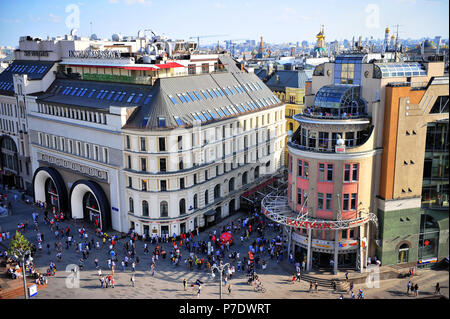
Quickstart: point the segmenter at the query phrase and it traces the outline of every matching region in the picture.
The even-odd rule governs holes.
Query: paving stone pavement
[[[112,272],[107,268],[108,245],[101,245],[100,249],[93,249],[84,264],[84,268],[80,273],[79,288],[68,288],[67,282],[71,283],[71,271],[66,272],[66,265],[77,264],[82,254],[76,252],[75,244],[66,251],[64,239],[63,242],[62,262],[57,262],[54,244],[57,240],[43,220],[43,212],[35,206],[26,204],[19,200],[13,203],[13,215],[0,218],[1,231],[9,231],[14,235],[18,223],[28,219],[30,224],[24,235],[33,243],[37,244],[36,233],[32,226],[32,212],[39,212],[39,225],[44,234],[43,251],[36,254],[34,260],[38,271],[45,272],[50,261],[54,261],[57,267],[56,276],[49,278],[47,288],[39,291],[35,299],[193,299],[197,299],[195,290],[189,286],[187,290],[183,289],[183,281],[185,277],[190,285],[198,279],[204,282],[200,299],[217,299],[219,295],[219,275],[212,279],[210,274],[202,270],[189,271],[183,263],[178,266],[171,265],[168,258],[158,260],[155,275],[151,277],[151,253],[156,245],[149,244],[150,253],[145,255],[142,241],[136,241],[136,251],[141,260],[136,266],[136,280],[135,287],[130,286],[131,266],[123,273],[119,262],[116,266],[115,277],[115,288],[101,288],[94,262],[96,256],[99,260],[99,265],[104,275]],[[303,281],[292,284],[290,280],[294,267],[285,259],[280,264],[266,256],[268,263],[266,271],[257,270],[267,293],[256,293],[248,283],[246,273],[237,272],[229,282],[232,286],[231,296],[224,285],[222,291],[223,299],[264,299],[268,298],[281,299],[337,299],[341,295],[321,286],[318,292],[309,293],[309,283]],[[379,288],[367,288],[365,284],[354,285],[355,295],[359,288],[364,290],[366,299],[415,298],[404,294],[407,280],[403,279],[381,280]],[[439,281],[441,285],[441,293],[448,297],[449,286],[448,271],[422,270],[416,280],[421,288],[420,296],[433,296],[435,282]],[[242,245],[237,234],[234,239],[236,243],[231,246],[231,251],[239,251],[242,256],[246,255],[249,245],[257,238],[254,232]],[[201,233],[199,237],[194,237],[194,241],[207,239],[209,230],[222,230],[222,226],[237,218],[242,217],[244,213],[239,213],[224,220],[219,224]],[[77,229],[84,224],[70,220],[61,223],[62,227],[69,226],[74,239],[78,241]],[[124,255],[123,246],[128,238],[118,240],[116,251],[120,262]],[[99,240],[95,235],[93,228],[85,224],[90,239]],[[265,237],[271,239],[280,233],[267,229]],[[159,244],[170,254],[171,243]],[[183,260],[190,254],[183,247],[181,251]],[[9,241],[0,242],[0,249],[6,249]],[[46,243],[51,245],[51,255],[46,253]],[[348,292],[344,297],[349,298]],[[285,270],[292,268],[292,272]]]

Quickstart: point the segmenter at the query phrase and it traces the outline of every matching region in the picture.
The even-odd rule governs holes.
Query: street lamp
[[[219,266],[212,266],[211,269],[211,274],[213,278],[215,277],[214,272],[215,268],[216,269],[218,270],[220,274],[220,278],[219,291],[220,299],[222,299],[222,280],[223,272],[225,268],[226,267],[230,268],[230,264],[228,263],[224,264],[219,264]]]
[[[27,249],[27,250],[18,249],[14,249],[13,251],[14,255],[13,255],[19,262],[19,264],[21,259],[22,263],[22,271],[24,286],[24,293],[25,299],[28,299],[27,289],[26,278],[26,271],[25,260],[25,256],[30,255],[31,255],[31,251]]]

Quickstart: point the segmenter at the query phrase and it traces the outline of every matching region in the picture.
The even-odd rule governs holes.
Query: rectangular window
[[[205,180],[208,180],[209,176],[208,177],[208,172],[209,171],[205,170]]]
[[[307,179],[308,179],[309,173],[309,163],[307,162],[303,162],[304,168],[304,178]]]
[[[344,182],[349,182],[350,180],[350,175],[351,165],[349,164],[345,164],[344,173]]]
[[[166,118],[164,117],[158,117],[158,126],[161,127],[166,127]]]
[[[328,194],[327,192],[326,197],[326,210],[331,211],[332,209],[332,194]]]
[[[129,154],[127,157],[127,162],[129,170],[130,169],[132,169],[131,158],[131,157]]]
[[[308,203],[307,205],[307,199],[308,195],[306,191],[307,190],[303,190],[303,203],[304,207],[307,207]]]
[[[146,138],[144,137],[140,137],[140,150],[142,151],[146,151]]]
[[[182,136],[178,136],[178,150],[182,150],[183,149],[182,140]]]
[[[85,152],[86,150],[85,157],[90,158],[90,146],[91,145],[87,144],[85,146]]]
[[[103,148],[103,161],[104,163],[108,163],[109,161],[109,157],[108,150],[107,148]]]
[[[165,180],[161,180],[160,183],[160,190],[163,191],[167,191],[167,181]]]
[[[98,146],[94,146],[94,160],[99,160],[99,148]]]
[[[196,74],[196,65],[194,64],[189,64],[188,67],[188,73],[189,75],[194,74]]]
[[[166,151],[166,141],[165,137],[159,137],[158,142],[159,140],[159,150],[160,152],[165,151]]]
[[[324,206],[324,197],[323,193],[318,193],[318,205],[317,209],[319,210],[323,210]]]
[[[126,138],[126,148],[129,149],[131,148],[130,138],[131,137],[127,135]]]
[[[73,153],[73,141],[71,140],[69,140],[68,145],[68,151],[69,153]]]
[[[141,171],[142,171],[146,172],[147,170],[146,163],[147,165],[147,159],[145,158],[141,158]]]
[[[343,211],[348,211],[349,209],[349,194],[344,194],[343,197]]]
[[[299,160],[298,163],[298,175],[299,177],[303,177],[303,164],[301,160]]]
[[[357,203],[356,202],[357,195],[356,193],[352,193],[351,196],[351,210],[356,210]]]
[[[318,179],[318,181],[322,182],[325,181],[325,164],[319,164]]]
[[[352,181],[358,181],[358,164],[353,164],[352,175]]]
[[[142,191],[147,191],[147,182],[146,180],[142,180],[141,182],[142,186],[142,188],[141,186]]]
[[[332,182],[333,180],[333,166],[332,164],[328,164],[327,167],[327,180],[328,182]]]
[[[128,177],[128,187],[131,188],[133,187],[132,182],[132,177]]]
[[[302,189],[300,188],[298,188],[297,197],[297,204],[300,205],[302,204]]]
[[[160,172],[166,172],[166,159],[164,158],[160,158],[159,160]]]
[[[182,158],[180,158],[179,160],[179,164],[178,167],[179,165],[179,170],[183,170],[184,168],[184,166]]]
[[[180,178],[180,189],[184,189],[185,187],[185,179],[184,178]]]
[[[194,174],[193,177],[193,182],[195,186],[197,183],[197,174]]]

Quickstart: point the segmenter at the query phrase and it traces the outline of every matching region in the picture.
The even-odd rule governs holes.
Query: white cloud
[[[57,16],[52,13],[50,13],[49,16],[49,21],[56,23],[62,22],[61,21],[61,17]]]
[[[220,8],[225,8],[225,7],[222,3],[218,2],[216,2],[215,5],[215,7]]]

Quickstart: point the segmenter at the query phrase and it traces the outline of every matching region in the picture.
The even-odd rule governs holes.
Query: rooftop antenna
[[[92,22],[90,22],[90,34],[93,34],[92,29]]]

